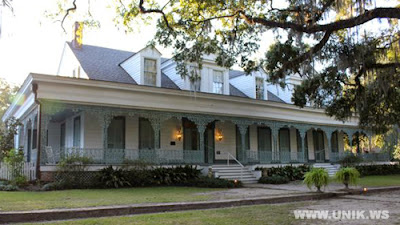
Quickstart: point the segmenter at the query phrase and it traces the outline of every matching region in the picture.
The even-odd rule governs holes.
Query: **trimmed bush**
[[[357,169],[349,167],[344,167],[346,168],[341,168],[335,175],[336,180],[344,184],[346,189],[349,189],[349,184],[356,185],[360,177],[360,173],[357,170]]]
[[[304,178],[305,173],[309,171],[310,167],[309,166],[304,164],[305,165],[296,166],[292,166],[290,165],[282,167],[277,167],[263,168],[257,167],[256,170],[261,170],[262,172],[262,176],[265,177],[279,176],[288,178],[290,182],[291,181],[299,180],[303,180]]]
[[[355,167],[359,172],[361,176],[376,175],[387,175],[400,174],[400,165],[360,165]]]
[[[324,187],[328,185],[329,180],[329,176],[327,171],[323,168],[312,168],[310,171],[305,174],[304,181],[303,181],[307,186],[310,190],[312,186],[315,186],[316,187],[318,192],[322,192],[320,187]]]
[[[289,183],[289,179],[286,177],[275,175],[274,175],[270,177],[261,177],[258,182],[260,183],[267,184],[284,184]]]

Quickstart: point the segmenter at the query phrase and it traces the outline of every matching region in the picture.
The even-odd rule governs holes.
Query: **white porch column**
[[[279,128],[276,127],[276,126],[272,126],[274,127],[271,127],[271,131],[273,147],[272,152],[272,161],[279,161],[279,155],[278,142]]]
[[[304,159],[303,160],[304,162],[308,162],[307,153],[306,155],[305,148],[305,138],[307,130],[307,128],[299,128],[299,130],[298,128],[301,139],[301,146],[302,144],[301,148],[303,155]]]
[[[244,162],[242,163],[247,163],[247,159],[246,148],[245,139],[248,128],[249,125],[245,124],[237,124],[241,137],[241,146],[238,158],[240,159],[238,160]]]

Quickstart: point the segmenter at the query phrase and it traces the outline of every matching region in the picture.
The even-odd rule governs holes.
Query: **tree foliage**
[[[11,104],[18,90],[18,87],[11,84],[7,82],[4,78],[0,78],[0,117],[3,116],[3,115],[7,109]]]
[[[173,58],[177,63],[177,71],[183,76],[189,76],[192,81],[198,79],[197,75],[188,71],[187,63],[197,64],[201,70],[204,55],[215,55],[217,63],[221,66],[228,67],[238,64],[248,73],[254,70],[262,69],[269,75],[268,81],[283,87],[287,85],[287,77],[296,74],[303,78],[303,83],[294,89],[293,102],[303,108],[309,103],[316,107],[325,108],[328,115],[345,122],[357,113],[361,127],[371,128],[378,132],[383,132],[393,125],[399,123],[400,109],[400,65],[398,58],[400,39],[398,20],[400,16],[400,9],[393,1],[392,7],[380,7],[380,0],[289,0],[283,1],[263,0],[259,1],[253,0],[190,0],[186,1],[170,0],[161,2],[152,0],[117,0],[115,3],[117,12],[115,20],[130,30],[136,19],[140,18],[147,20],[152,17],[158,17],[157,32],[154,38],[154,43],[166,47],[171,47],[175,50]],[[275,35],[275,40],[263,57],[256,57],[263,35]]]
[[[0,161],[1,161],[3,157],[7,155],[14,147],[14,138],[17,133],[18,127],[22,125],[18,120],[13,117],[6,121],[3,127],[0,127]]]

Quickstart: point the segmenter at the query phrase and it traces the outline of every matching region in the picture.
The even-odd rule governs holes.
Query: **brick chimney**
[[[81,49],[82,47],[83,29],[83,24],[82,22],[78,22],[76,21],[73,26],[73,33],[72,46],[77,49]]]

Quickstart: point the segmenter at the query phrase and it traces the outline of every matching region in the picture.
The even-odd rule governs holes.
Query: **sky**
[[[3,7],[2,28],[2,34],[0,38],[0,77],[5,78],[10,82],[17,84],[21,84],[30,72],[49,74],[56,74],[59,62],[65,42],[72,40],[72,21],[67,21],[65,25],[66,33],[63,32],[60,23],[51,18],[44,16],[46,11],[57,12],[57,5],[55,0],[42,0],[38,1],[26,0],[13,0],[13,7],[14,11],[13,15],[9,9]],[[131,51],[137,51],[144,47],[152,38],[155,32],[154,26],[147,26],[139,31],[127,34],[122,31],[117,29],[112,19],[114,14],[114,9],[107,7],[107,1],[99,1],[95,6],[91,6],[91,10],[100,21],[101,25],[101,29],[84,29],[83,43]],[[167,57],[171,55],[171,51],[163,50],[163,56]]]
[[[14,13],[7,8],[3,8],[0,12],[0,23],[2,23],[2,34],[0,38],[0,78],[6,78],[7,81],[18,85],[23,82],[30,72],[48,74],[56,74],[65,41],[72,41],[72,19],[68,19],[65,24],[66,34],[62,29],[60,23],[51,18],[44,16],[47,12],[57,12],[57,0],[42,0],[38,1],[28,0],[12,0]],[[84,28],[83,43],[93,45],[131,51],[135,52],[143,48],[153,37],[155,33],[155,24],[151,24],[146,26],[139,24],[137,29],[132,33],[126,33],[122,30],[118,29],[112,19],[115,15],[115,9],[109,5],[111,1],[106,1],[100,0],[90,5],[90,10],[94,18],[98,19],[101,25],[100,29],[90,29]],[[260,44],[259,54],[263,54],[274,40],[274,36],[271,32],[264,35]],[[79,15],[87,11],[89,5],[83,5],[86,1],[80,0],[80,12],[77,12],[73,19],[79,20]],[[172,49],[163,49],[158,47],[163,57],[171,57],[172,53]],[[392,6],[396,1],[387,1],[377,0],[380,6]]]

